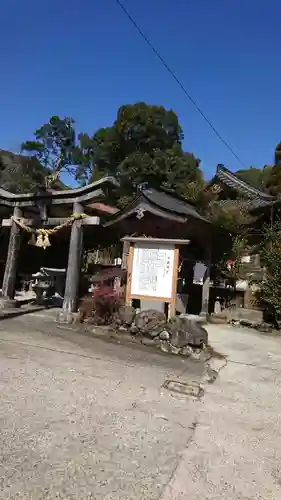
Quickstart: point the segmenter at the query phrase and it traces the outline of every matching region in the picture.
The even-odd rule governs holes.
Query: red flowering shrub
[[[112,287],[103,284],[92,291],[93,304],[93,313],[94,321],[99,324],[108,324],[112,323],[114,314],[118,311],[121,305],[121,301],[118,295]]]
[[[81,298],[78,311],[79,311],[80,315],[80,322],[84,322],[83,321],[93,317],[93,298],[89,293]]]

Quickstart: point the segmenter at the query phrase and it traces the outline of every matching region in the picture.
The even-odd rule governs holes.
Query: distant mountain
[[[36,157],[32,157],[16,154],[0,149],[0,187],[13,193],[20,193],[37,192],[45,189],[45,179],[49,172],[46,168],[42,166]],[[65,188],[64,184],[59,181],[58,180],[53,188],[53,190]]]

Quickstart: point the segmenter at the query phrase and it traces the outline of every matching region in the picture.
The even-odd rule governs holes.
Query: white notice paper
[[[131,295],[136,296],[156,297],[165,299],[171,299],[172,297],[173,274],[174,260],[174,246],[162,247],[150,246],[149,243],[135,245],[134,250],[132,270]]]

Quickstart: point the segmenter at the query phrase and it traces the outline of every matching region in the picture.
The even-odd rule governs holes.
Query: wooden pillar
[[[80,273],[81,271],[81,262],[83,247],[83,231],[82,220],[77,220],[72,223],[69,251],[67,273],[66,278],[66,282],[63,305],[63,321],[71,322],[72,318],[72,313],[76,310],[78,294]],[[83,206],[79,203],[75,202],[73,206],[73,213],[78,214],[83,213]]]
[[[125,304],[129,306],[133,305],[132,304],[131,294],[132,274],[133,263],[134,247],[129,242],[129,251],[127,259],[127,265],[126,270],[127,268],[127,281],[125,299]]]
[[[179,255],[179,248],[176,247],[174,250],[174,261],[173,274],[172,295],[172,299],[168,307],[168,319],[170,319],[176,315],[176,303],[177,291],[178,275]]]
[[[202,292],[202,299],[200,316],[207,318],[209,311],[209,299],[210,283],[211,261],[211,251],[209,247],[206,252],[205,264],[206,268],[205,274],[203,279]]]
[[[4,276],[2,286],[2,295],[6,303],[7,300],[6,306],[8,305],[8,301],[13,301],[15,292],[16,277],[17,269],[17,263],[20,247],[21,231],[19,226],[12,220],[9,242],[7,258],[5,268]],[[15,207],[14,210],[13,215],[18,218],[22,218],[22,212],[19,207]]]
[[[130,242],[128,241],[123,241],[123,245],[122,260],[121,268],[125,270],[127,270],[128,266],[128,259],[130,246]]]

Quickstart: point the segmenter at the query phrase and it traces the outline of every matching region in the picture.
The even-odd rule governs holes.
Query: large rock
[[[194,322],[189,319],[177,316],[176,316],[167,323],[166,328],[170,334],[170,343],[176,347],[181,348],[187,345],[200,346],[203,344],[208,345],[208,336],[207,332],[198,322]]]
[[[154,337],[158,335],[163,329],[163,325],[164,325],[166,321],[166,317],[164,313],[153,309],[148,309],[150,310],[142,311],[136,315],[135,320],[135,324],[138,329],[142,334]]]
[[[131,326],[134,321],[136,314],[136,309],[130,306],[122,306],[119,308],[118,315],[120,319],[122,325],[123,324],[124,324],[128,326]]]

